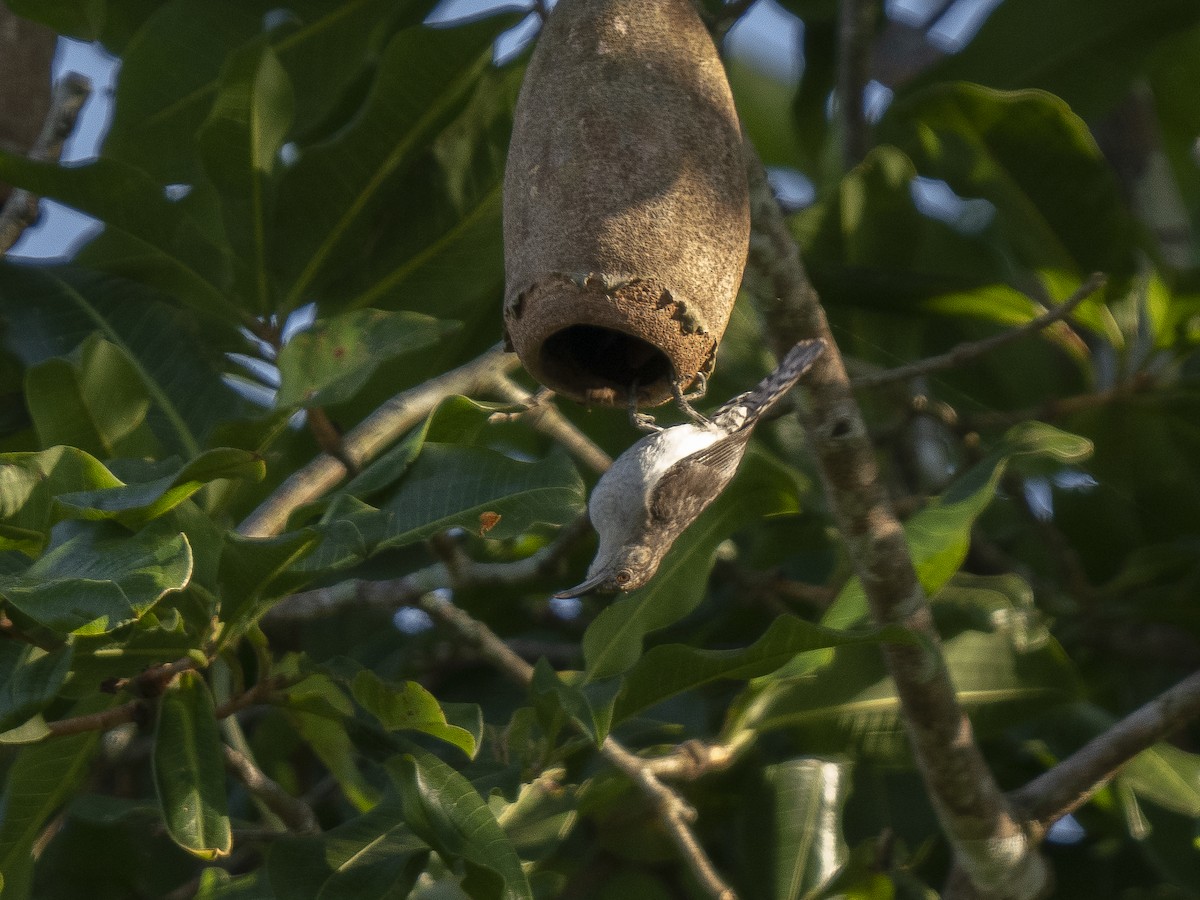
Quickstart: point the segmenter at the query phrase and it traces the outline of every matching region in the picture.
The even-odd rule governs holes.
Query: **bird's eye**
[[[632,578],[632,573],[627,569],[623,569],[618,571],[614,577],[616,583],[621,586],[628,584]]]

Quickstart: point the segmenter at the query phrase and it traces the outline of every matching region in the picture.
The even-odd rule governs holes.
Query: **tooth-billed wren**
[[[745,452],[752,431],[763,415],[799,381],[825,348],[822,340],[807,340],[792,348],[776,369],[751,390],[728,401],[708,419],[676,425],[645,436],[625,451],[599,480],[588,502],[589,517],[599,536],[599,547],[584,582],[555,596],[563,599],[595,591],[630,591],[647,583],[676,539],[725,488],[732,479]]]

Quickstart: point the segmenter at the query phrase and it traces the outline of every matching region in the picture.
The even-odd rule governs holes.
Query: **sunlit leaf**
[[[473,757],[477,750],[475,739],[469,731],[449,723],[436,698],[417,683],[409,681],[398,684],[388,683],[370,671],[365,669],[358,672],[351,682],[352,693],[356,701],[379,720],[386,730],[408,730],[421,732],[451,744],[463,751],[469,757]]]
[[[971,530],[978,517],[991,502],[1001,477],[1012,459],[1043,456],[1062,464],[1079,462],[1091,454],[1093,444],[1087,439],[1039,422],[1027,422],[1012,428],[984,459],[962,475],[937,502],[913,516],[905,524],[905,534],[917,573],[926,592],[935,594],[959,568],[970,546]],[[855,577],[848,582],[822,618],[822,624],[834,628],[846,628],[867,619],[866,597],[859,579]]]
[[[242,450],[223,448],[208,451],[182,466],[168,463],[166,473],[152,480],[93,490],[64,493],[56,498],[58,503],[81,518],[111,518],[133,528],[161,516],[194,494],[207,483],[221,479],[261,480],[265,473],[264,461],[255,454]]]
[[[155,450],[153,436],[145,420],[152,402],[135,365],[120,347],[94,334],[69,359],[54,358],[33,367],[26,376],[26,396],[33,422],[43,447],[62,445],[75,446],[103,459],[124,456],[135,457],[152,454]]]
[[[450,865],[461,860],[467,871],[462,887],[474,898],[496,898],[500,900],[531,900],[532,893],[516,852],[493,815],[477,792],[464,777],[429,753],[420,752],[397,759],[387,767],[401,790],[405,818],[411,828]]]
[[[909,633],[899,628],[841,631],[815,624],[789,615],[777,617],[760,638],[748,647],[729,650],[703,650],[679,644],[666,644],[651,648],[625,676],[624,685],[617,699],[615,715],[619,722],[680,692],[692,690],[719,679],[741,680],[754,678],[775,671],[799,654],[815,650],[863,643],[874,644],[885,640],[907,642],[915,640]]]
[[[843,809],[852,787],[851,766],[848,762],[801,757],[767,767],[764,773],[769,799],[769,813],[773,830],[769,844],[771,855],[770,876],[774,889],[770,896],[784,900],[797,900],[811,896],[830,881],[849,856],[843,832]]]
[[[160,700],[152,759],[155,786],[164,823],[171,838],[188,852],[204,860],[227,855],[232,847],[232,834],[227,809],[223,748],[215,716],[215,707],[207,685],[200,673],[190,670],[184,672],[169,686]]]
[[[410,544],[451,527],[477,527],[480,512],[499,512],[503,518],[489,535],[496,538],[516,537],[535,524],[563,525],[573,520],[583,509],[583,486],[577,472],[564,455],[553,454],[543,463],[520,462],[495,451],[482,448],[428,443],[400,482],[396,491],[376,508],[347,497],[333,503],[314,527],[325,537],[314,554],[299,564],[306,572],[346,565],[381,549]]]
[[[280,900],[360,900],[367,897],[382,900],[402,900],[410,896],[418,876],[424,869],[430,850],[406,825],[399,801],[391,797],[364,814],[342,823],[319,837],[290,837],[275,843],[271,848],[266,867],[274,897]]]
[[[416,313],[369,310],[354,311],[319,321],[310,329],[293,337],[284,347],[278,358],[281,386],[276,398],[276,407],[323,406],[348,400],[360,389],[379,366],[394,357],[430,346],[459,328],[459,323],[444,322]]]
[[[140,617],[169,592],[181,590],[191,578],[193,561],[190,545],[184,535],[154,524],[133,535],[121,528],[104,523],[63,523],[55,527],[51,548],[20,575],[0,575],[0,595],[31,619],[59,633],[99,634],[109,632]]]

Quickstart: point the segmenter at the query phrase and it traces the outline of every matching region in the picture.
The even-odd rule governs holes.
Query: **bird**
[[[588,501],[588,515],[599,538],[597,552],[582,583],[553,595],[558,599],[574,598],[593,592],[610,593],[631,591],[645,584],[654,576],[664,556],[683,531],[716,499],[734,477],[755,425],[803,376],[826,348],[822,339],[800,341],[786,355],[778,367],[751,390],[734,397],[706,418],[685,406],[694,420],[658,430],[641,438],[620,455],[599,480]]]

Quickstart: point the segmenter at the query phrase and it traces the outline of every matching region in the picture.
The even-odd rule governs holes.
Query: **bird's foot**
[[[706,395],[708,388],[708,383],[707,376],[702,372],[696,374],[693,380],[693,390],[683,395],[687,401],[702,399]]]
[[[636,429],[650,433],[662,432],[663,428],[657,425],[654,416],[638,411],[638,395],[636,382],[630,386],[628,411],[630,424]]]
[[[710,420],[692,407],[689,400],[703,396],[707,387],[707,379],[702,375],[697,376],[701,383],[697,390],[689,394],[683,392],[681,381],[675,379],[671,383],[671,388],[674,399],[679,408],[695,423],[706,426],[711,424]]]

